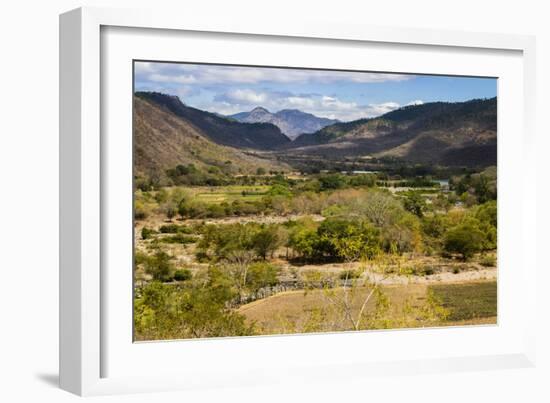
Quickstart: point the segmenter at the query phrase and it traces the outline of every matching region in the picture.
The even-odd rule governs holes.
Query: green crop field
[[[480,282],[460,284],[442,284],[428,286],[429,288],[441,302],[441,305],[449,310],[450,314],[448,318],[449,321],[458,321],[475,319],[492,317],[496,317],[497,313],[497,284],[495,280],[488,282]]]
[[[234,200],[251,201],[260,200],[269,190],[271,186],[263,185],[247,186],[241,185],[233,185],[231,186],[225,186],[197,188],[195,195],[196,199],[210,204],[218,204],[224,202],[233,202]]]

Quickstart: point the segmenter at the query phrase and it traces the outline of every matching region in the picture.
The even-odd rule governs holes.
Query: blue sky
[[[135,62],[135,91],[157,91],[179,96],[184,103],[197,108],[227,115],[250,110],[257,106],[262,106],[273,112],[284,109],[298,109],[320,116],[346,121],[377,116],[405,105],[438,101],[458,102],[476,98],[488,98],[496,96],[498,80],[490,78],[479,78],[442,76],[312,70],[171,63]]]

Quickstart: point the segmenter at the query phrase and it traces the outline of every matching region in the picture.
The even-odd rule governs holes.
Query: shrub
[[[427,276],[432,275],[435,273],[435,269],[433,267],[429,266],[423,266],[419,274],[422,275]]]
[[[262,288],[275,285],[279,282],[277,276],[280,268],[264,262],[257,262],[250,265],[248,269],[246,284],[246,287],[250,290],[254,292]]]
[[[207,206],[207,216],[211,218],[219,218],[224,217],[226,212],[223,206],[215,204],[214,204]]]
[[[186,244],[193,243],[197,241],[197,237],[193,236],[194,235],[189,235],[177,233],[177,234],[160,238],[161,242],[166,243],[182,244]]]
[[[487,267],[495,267],[496,265],[496,257],[491,255],[484,255],[480,261],[480,263],[481,265]]]
[[[157,234],[157,231],[154,230],[147,227],[143,227],[141,231],[141,236],[143,240],[151,239],[152,235]]]
[[[340,273],[339,277],[341,280],[352,279],[360,278],[361,274],[359,271],[355,270],[345,270]]]
[[[176,210],[175,208],[170,206],[171,207],[167,207],[165,212],[166,216],[167,217],[169,221],[173,221],[172,220],[176,215]]]
[[[188,269],[179,269],[175,271],[174,276],[174,280],[179,281],[186,281],[191,279],[192,278],[192,274],[190,270]]]
[[[184,225],[172,224],[168,224],[170,225],[163,225],[159,228],[159,232],[164,234],[168,233],[173,234],[179,233],[188,234],[192,233],[192,229]]]
[[[136,200],[134,206],[134,218],[137,220],[142,220],[146,218],[147,218],[148,214],[146,207],[143,202]]]

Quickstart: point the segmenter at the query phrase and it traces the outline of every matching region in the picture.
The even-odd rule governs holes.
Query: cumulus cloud
[[[231,104],[243,104],[247,105],[254,104],[263,104],[267,101],[268,97],[267,93],[256,92],[252,90],[248,89],[236,89],[216,96],[215,100]]]

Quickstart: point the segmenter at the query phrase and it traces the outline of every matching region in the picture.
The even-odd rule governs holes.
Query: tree
[[[256,173],[258,176],[262,176],[266,174],[266,172],[265,168],[261,167],[258,167],[256,171]]]
[[[412,213],[421,218],[423,217],[426,206],[426,202],[422,196],[417,192],[411,192],[405,197],[404,202],[404,208],[408,211]]]
[[[319,180],[321,186],[321,190],[326,190],[339,189],[345,186],[345,179],[339,174],[332,174],[330,175],[325,175],[320,177]]]
[[[466,221],[448,230],[445,236],[444,243],[444,248],[447,253],[457,253],[461,255],[463,260],[466,260],[472,257],[475,253],[480,252],[483,248],[485,237],[484,233],[479,228],[479,227],[470,221]]]
[[[185,338],[193,338],[253,335],[254,331],[253,325],[248,325],[245,321],[245,317],[229,308],[236,295],[226,274],[214,267],[208,269],[207,277],[196,281],[190,280],[181,284],[169,285],[154,281],[136,290],[136,298],[134,306],[134,320],[136,336],[139,340],[151,340]]]
[[[270,196],[283,196],[288,197],[292,196],[292,193],[286,184],[283,184],[277,183],[272,186],[271,187],[267,193]]]
[[[154,280],[163,282],[170,281],[172,277],[174,269],[174,266],[172,262],[173,257],[169,255],[165,252],[159,249],[153,256],[149,256],[145,261],[145,269],[146,273],[152,276]]]
[[[321,239],[324,248],[324,252],[332,256],[341,258],[349,262],[361,259],[370,259],[379,253],[379,231],[370,224],[361,222],[338,219],[327,219],[319,226],[318,233]]]
[[[317,245],[319,241],[319,238],[315,227],[306,225],[302,223],[297,223],[291,231],[287,245],[304,258],[309,259],[316,257],[319,252]]]
[[[179,202],[178,207],[178,213],[180,216],[182,220],[187,216],[190,214],[190,208],[189,204],[186,199],[183,199]]]
[[[278,282],[278,276],[279,268],[268,263],[264,262],[256,262],[251,264],[248,270],[248,275],[247,280],[245,285],[247,289],[254,293],[262,288],[276,285]]]
[[[278,248],[281,244],[281,240],[277,230],[277,226],[273,225],[269,225],[261,229],[253,236],[252,241],[252,247],[259,257],[260,257],[264,260]]]
[[[370,191],[362,197],[356,199],[353,208],[357,213],[357,214],[366,216],[376,227],[383,227],[389,223],[396,211],[403,210],[403,208],[397,200],[392,195],[387,192],[377,191]]]

